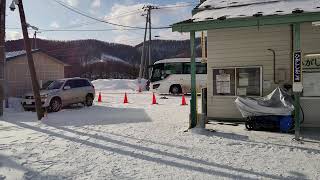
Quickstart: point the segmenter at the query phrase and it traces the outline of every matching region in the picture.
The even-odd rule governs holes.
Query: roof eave
[[[265,16],[255,17],[235,18],[223,20],[210,20],[198,22],[185,22],[187,21],[177,23],[172,25],[172,31],[180,32],[201,31],[205,31],[211,29],[235,28],[245,27],[273,25],[290,24],[308,22],[320,21],[320,12],[313,12],[311,13],[303,13],[283,15],[277,15]]]

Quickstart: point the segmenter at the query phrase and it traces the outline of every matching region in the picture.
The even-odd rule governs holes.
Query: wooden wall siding
[[[241,118],[241,115],[234,103],[235,97],[213,96],[213,90],[212,69],[215,68],[242,66],[262,66],[263,70],[263,80],[271,82],[271,88],[263,88],[263,95],[270,93],[277,85],[273,83],[273,53],[267,50],[270,48],[276,50],[276,75],[278,75],[280,69],[286,72],[289,77],[290,71],[290,65],[292,53],[291,49],[292,45],[291,34],[291,28],[288,24],[284,26],[277,26],[253,27],[248,28],[226,29],[212,30],[208,31],[208,76],[207,80],[208,88],[208,117],[229,118]],[[286,82],[290,82],[290,78],[288,78]]]
[[[28,66],[27,59],[24,55],[14,60],[12,60],[6,63],[6,80],[7,78],[9,96],[21,96],[28,91],[31,91],[32,89],[30,74]],[[33,54],[35,64],[38,80],[42,80],[43,82],[48,80],[59,79],[64,78],[64,65],[53,60],[52,57],[46,55],[46,54],[39,52]]]
[[[318,26],[312,26],[311,23],[306,23],[301,26],[301,43],[302,53],[305,54],[316,53],[320,53],[320,27]],[[320,112],[318,106],[319,108],[320,102],[320,98],[312,98],[314,99],[306,98],[302,98],[301,101],[301,105],[304,110],[305,114],[305,122],[302,127],[320,127]]]
[[[303,54],[316,53],[320,53],[320,27],[318,26],[312,26],[312,24],[310,23],[306,23],[301,26],[301,44],[302,52]]]
[[[259,65],[263,67],[263,81],[273,81],[272,53],[266,49],[271,48],[276,51],[276,79],[278,79],[279,73],[281,71],[286,71],[287,82],[291,84],[291,75],[292,43],[291,26],[287,25],[282,26],[270,26],[262,27],[230,29],[212,30],[208,31],[208,75],[207,79],[208,89],[208,117],[231,118],[241,118],[241,115],[234,104],[235,97],[213,96],[212,69],[213,68],[236,66],[254,66]],[[320,53],[320,27],[311,26],[311,23],[305,23],[301,25],[301,46],[303,54],[314,53]],[[315,107],[320,103],[320,99],[313,101],[301,99],[302,105],[306,108],[305,112],[311,112],[310,103]],[[320,117],[320,112],[316,116],[306,119],[305,126],[320,126],[320,121],[316,117]],[[263,95],[269,94],[277,85],[272,83],[270,88],[263,87]],[[310,115],[306,115],[306,117],[311,117]]]

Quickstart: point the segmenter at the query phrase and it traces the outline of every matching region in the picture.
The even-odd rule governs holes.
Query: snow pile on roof
[[[95,89],[99,91],[104,90],[109,90],[116,91],[114,90],[136,91],[140,88],[139,87],[138,79],[133,80],[129,79],[100,79],[92,81],[92,83],[95,87]],[[145,87],[147,80],[143,79],[141,79],[141,86],[142,90],[145,90]]]
[[[26,54],[26,51],[24,50],[20,50],[22,51],[18,51],[6,52],[5,56],[6,54],[6,58],[11,58],[25,54]]]
[[[165,59],[156,61],[154,64],[164,63],[168,63],[183,62],[189,62],[192,60],[189,58],[172,58],[168,59]],[[201,58],[196,58],[196,62],[201,62]]]
[[[21,50],[19,51],[15,51],[7,52],[5,53],[6,59],[12,58],[15,57],[26,54],[26,51],[25,50]],[[40,49],[33,49],[32,52],[38,51]]]
[[[261,3],[276,2],[280,0],[220,0],[222,1],[214,0],[207,0],[198,7],[201,8],[221,8],[235,6],[248,5],[250,4]]]
[[[280,15],[284,15],[291,14],[295,12],[297,13],[306,12],[320,12],[320,0],[223,0],[219,1],[213,0],[208,0],[200,5],[198,9],[200,11],[193,16],[194,22],[201,21],[221,19],[248,17],[257,16]]]

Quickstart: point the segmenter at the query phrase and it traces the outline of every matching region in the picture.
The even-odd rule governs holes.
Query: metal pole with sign
[[[293,24],[294,45],[293,64],[293,87],[294,97],[295,115],[294,113],[295,121],[295,140],[299,140],[300,138],[300,95],[303,89],[302,82],[302,56],[300,44],[300,24]]]

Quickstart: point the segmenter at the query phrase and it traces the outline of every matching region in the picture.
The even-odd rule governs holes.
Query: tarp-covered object
[[[293,101],[290,95],[284,90],[279,87],[278,87],[271,93],[265,97],[259,98],[242,97],[238,97],[235,101],[237,107],[241,113],[243,117],[256,116],[262,116],[275,115],[284,116],[291,115],[291,114],[294,109]]]

